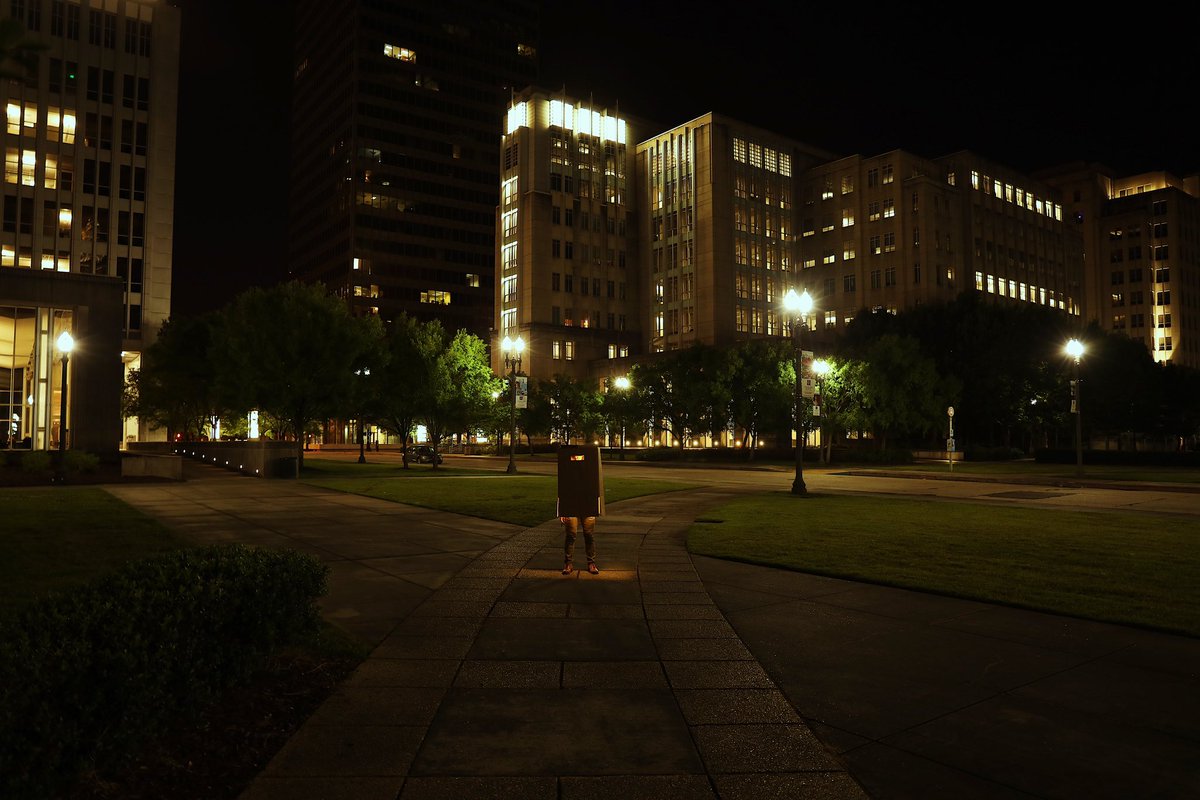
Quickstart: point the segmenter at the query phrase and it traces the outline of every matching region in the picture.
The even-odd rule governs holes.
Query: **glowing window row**
[[[734,160],[740,163],[746,163],[753,167],[765,169],[787,177],[791,177],[791,159],[790,155],[759,144],[735,137],[733,146]]]
[[[76,126],[76,116],[73,110],[62,110],[57,107],[46,107],[46,124],[47,138],[51,141],[73,144],[75,140]],[[23,106],[9,101],[6,107],[7,133],[18,136],[24,128],[31,136],[38,125],[39,109],[35,103],[26,102]]]
[[[1006,279],[976,271],[975,276],[975,282],[976,290],[1033,303],[1066,310],[1068,307],[1061,292],[1048,291],[1043,287],[1039,287],[1010,279]]]
[[[1061,205],[1038,197],[1033,193],[985,175],[981,177],[978,171],[972,170],[971,175],[971,184],[973,189],[982,191],[986,194],[1035,212],[1058,221],[1062,221],[1062,209]]]
[[[420,301],[421,303],[448,305],[451,303],[451,296],[449,292],[433,289],[421,292]]]
[[[559,100],[549,100],[548,118],[550,126],[571,130],[580,135],[594,136],[602,140],[623,144],[627,144],[626,120]],[[511,134],[521,127],[527,127],[531,125],[532,104],[526,101],[522,101],[511,106],[507,114],[506,134]]]
[[[19,256],[12,245],[6,244],[0,247],[0,266],[9,267],[17,267],[31,269],[33,265],[33,254],[28,248],[21,248]],[[70,260],[68,255],[58,255],[49,251],[42,251],[40,266],[42,270],[53,270],[61,272],[70,272]]]

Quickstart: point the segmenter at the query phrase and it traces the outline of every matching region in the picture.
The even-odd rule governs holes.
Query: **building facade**
[[[162,0],[13,0],[0,8],[0,14],[20,22],[41,48],[33,52],[36,63],[23,80],[3,80],[6,123],[3,146],[6,159],[0,251],[0,301],[7,307],[2,318],[12,321],[12,337],[0,338],[0,388],[11,420],[18,406],[26,406],[17,437],[37,448],[52,446],[59,424],[48,338],[56,330],[76,325],[83,329],[115,318],[99,308],[112,301],[104,283],[115,283],[122,299],[116,333],[92,329],[91,343],[119,342],[111,353],[76,354],[75,358],[117,364],[117,380],[111,389],[92,384],[92,391],[112,393],[111,400],[89,400],[113,409],[110,450],[124,440],[154,437],[131,418],[120,431],[120,364],[133,369],[170,312],[180,12]],[[10,270],[33,270],[53,278],[62,291],[47,290],[44,283],[5,278]],[[33,295],[21,296],[16,287],[39,286]],[[68,424],[79,395],[74,395],[68,413]]]
[[[1087,319],[1106,329],[1143,342],[1156,361],[1200,367],[1200,286],[1200,250],[1197,246],[1197,233],[1200,229],[1200,176],[1181,179],[1164,171],[1119,177],[1111,170],[1100,165],[1074,164],[1061,167],[1048,175],[1046,180],[1060,186],[1067,197],[1067,214],[1088,244],[1085,250],[1086,273],[1089,277]]]
[[[301,0],[296,11],[289,263],[293,277],[322,282],[345,297],[356,311],[392,318],[403,312],[422,319],[441,319],[449,330],[465,329],[486,339],[492,326],[495,264],[495,210],[499,197],[499,129],[512,91],[531,82],[536,72],[536,3],[526,0],[498,4],[472,0],[453,0],[437,4],[407,0],[385,3],[368,0]]]
[[[532,88],[521,93],[510,106],[502,141],[501,200],[496,218],[498,272],[491,349],[494,370],[503,371],[502,339],[520,336],[527,343],[522,370],[540,379],[562,374],[578,378],[588,376],[597,361],[626,359],[641,352],[642,342],[635,207],[634,126],[617,112],[592,107],[588,102]]]
[[[1079,315],[1083,276],[1082,245],[1075,227],[1063,221],[1063,207],[1056,189],[968,151],[932,160],[898,150],[871,157],[853,156],[817,166],[803,175],[800,262],[802,281],[816,300],[815,326],[818,331],[839,331],[860,312],[882,310],[892,313],[919,305],[949,302],[963,291],[977,291],[998,301],[1035,303]]]

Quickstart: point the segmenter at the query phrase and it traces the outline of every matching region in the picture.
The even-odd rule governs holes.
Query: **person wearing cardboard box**
[[[564,528],[564,566],[561,573],[568,576],[574,572],[573,559],[574,548],[579,531],[583,531],[589,573],[594,575],[600,573],[595,561],[595,545],[594,534],[596,518],[604,512],[604,491],[599,447],[562,445],[558,453],[558,516]]]

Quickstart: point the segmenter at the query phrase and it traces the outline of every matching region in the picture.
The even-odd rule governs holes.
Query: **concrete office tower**
[[[1195,246],[1195,233],[1200,227],[1200,177],[1180,178],[1163,171],[1120,177],[1105,166],[1077,163],[1050,170],[1045,179],[1061,188],[1065,197],[1066,215],[1088,243],[1085,249],[1088,321],[1142,342],[1158,362],[1168,361],[1190,367],[1200,367],[1200,289],[1200,251]]]
[[[800,278],[816,298],[817,330],[840,330],[860,311],[884,310],[893,313],[922,304],[952,301],[960,292],[974,290],[1008,302],[1027,302],[1079,314],[1082,255],[1078,234],[1065,222],[1058,192],[1047,185],[966,151],[932,160],[899,149],[873,157],[853,156],[816,167],[802,178]]]
[[[529,87],[509,104],[501,155],[501,199],[496,218],[498,272],[491,353],[494,370],[504,372],[500,341],[520,335],[527,344],[521,370],[536,378],[549,378],[558,373],[579,377],[597,374],[596,362],[621,360],[641,352],[636,223],[633,211],[637,198],[634,175],[634,125],[615,109],[600,108],[584,100]]]
[[[359,0],[300,0],[296,11],[289,267],[294,277],[323,283],[345,296],[356,311],[392,318],[402,312],[424,319],[439,318],[451,331],[464,328],[486,339],[493,322],[495,211],[499,198],[499,153],[504,111],[515,89],[531,83],[536,71],[536,4],[530,0],[501,3],[461,0],[433,3],[404,0],[382,3]]]
[[[25,80],[2,80],[7,123],[4,134],[5,171],[0,263],[0,413],[19,416],[18,439],[29,438],[34,448],[52,445],[59,429],[57,374],[52,342],[60,330],[71,329],[80,341],[70,366],[90,375],[71,396],[68,424],[74,444],[97,450],[115,449],[120,441],[154,436],[129,419],[120,430],[120,364],[137,369],[141,351],[153,341],[170,308],[180,13],[176,7],[161,0],[13,0],[0,7],[0,13],[23,24],[29,38],[43,43]],[[115,313],[99,306],[122,294],[122,307]],[[117,373],[114,385],[107,386],[113,364]],[[98,319],[118,330],[98,330]],[[87,387],[86,404],[78,400]]]
[[[789,335],[791,328],[781,309],[782,295],[799,281],[799,211],[796,199],[799,177],[812,166],[831,158],[831,154],[711,112],[638,144],[639,232],[643,249],[640,264],[647,352],[666,352],[699,343],[723,345],[750,338]]]

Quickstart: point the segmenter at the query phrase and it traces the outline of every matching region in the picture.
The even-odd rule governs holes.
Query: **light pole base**
[[[516,474],[518,471],[514,461],[510,460],[506,469],[506,474]]]
[[[807,495],[807,488],[805,482],[801,479],[797,478],[793,483],[791,489],[791,493],[797,495]]]

